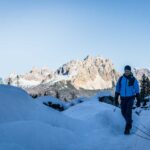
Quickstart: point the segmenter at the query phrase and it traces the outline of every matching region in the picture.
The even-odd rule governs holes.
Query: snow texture
[[[123,133],[125,123],[121,115],[119,107],[114,112],[114,106],[109,105],[104,103],[100,103],[97,99],[97,96],[90,98],[82,103],[81,103],[70,108],[63,112],[59,112],[51,108],[45,106],[42,102],[49,100],[63,104],[57,99],[50,97],[41,97],[37,100],[33,99],[24,91],[18,88],[4,85],[0,85],[0,150],[67,150],[128,150],[126,149],[135,150],[149,150],[150,145],[150,141],[137,136],[136,136],[135,132],[140,134],[138,130],[133,128],[134,133],[129,136],[125,136]],[[134,113],[133,117],[135,126],[141,127],[141,122],[145,127],[150,128],[150,112],[145,110],[144,109],[139,117]]]

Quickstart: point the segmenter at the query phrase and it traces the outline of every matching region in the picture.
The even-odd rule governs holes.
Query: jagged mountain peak
[[[111,60],[103,58],[104,57],[99,56],[93,57],[95,56],[87,56],[85,59],[81,60],[74,60],[67,63],[63,65],[58,69],[57,70],[55,74],[62,76],[68,76],[67,80],[70,80],[73,85],[78,89],[80,88],[87,89],[102,89],[109,88],[113,87],[113,83],[115,83],[119,75],[115,69],[113,64],[111,61]]]
[[[92,56],[88,55],[87,57],[82,60],[73,60],[63,65],[58,69],[57,68],[57,72],[58,74],[67,75],[74,74],[74,72],[78,72],[86,68],[89,68],[90,70],[90,66],[92,69],[92,67],[96,67],[102,70],[104,70],[105,67],[107,71],[110,68],[114,68],[114,66],[112,62],[111,61],[111,60],[103,58],[104,57],[98,56]]]
[[[84,59],[86,62],[86,60],[97,59],[106,59],[104,58],[103,57],[99,55],[95,56],[91,55],[87,55]]]
[[[8,85],[9,84],[16,86],[19,86],[24,88],[29,87],[36,86],[40,84],[45,82],[49,82],[53,76],[54,74],[54,72],[49,69],[45,67],[40,69],[41,68],[33,67],[30,71],[24,74],[20,75],[16,73],[11,73],[7,79],[5,79],[5,81]]]
[[[44,68],[40,69],[35,67],[31,69],[31,71],[23,75],[19,75],[7,78],[9,79],[7,83],[9,82],[10,84],[19,86],[25,88],[31,95],[34,93],[38,94],[43,95],[46,93],[52,93],[52,96],[55,96],[55,91],[59,91],[59,92],[63,91],[61,95],[65,95],[64,92],[66,92],[67,96],[63,97],[68,99],[70,92],[72,96],[72,94],[76,90],[75,95],[83,95],[83,93],[79,91],[82,90],[90,90],[92,91],[97,90],[108,89],[113,88],[119,76],[119,74],[115,69],[113,64],[110,59],[106,59],[100,56],[87,56],[85,59],[81,60],[73,60],[66,63],[59,68],[54,72],[52,71],[48,68]]]
[[[0,84],[3,84],[3,80],[0,76]]]
[[[137,68],[134,68],[133,72],[134,74],[137,78],[138,79],[140,80],[142,78],[143,74],[144,74],[150,78],[150,70],[147,68],[139,68],[141,69]]]

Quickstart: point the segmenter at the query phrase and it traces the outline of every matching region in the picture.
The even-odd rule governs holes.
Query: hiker
[[[119,79],[116,86],[115,97],[115,105],[118,106],[119,106],[119,104],[118,99],[120,94],[121,104],[121,112],[126,122],[126,124],[124,134],[128,135],[129,133],[130,135],[130,131],[132,128],[132,106],[133,108],[135,97],[137,100],[136,106],[139,107],[140,107],[140,93],[139,84],[137,80],[133,75],[131,71],[131,67],[127,65],[124,69],[124,73]]]

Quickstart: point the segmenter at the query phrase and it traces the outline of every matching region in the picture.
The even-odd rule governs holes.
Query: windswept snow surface
[[[35,102],[40,105],[41,105],[41,104],[50,102],[54,104],[58,104],[64,108],[67,109],[70,105],[70,103],[69,102],[65,102],[56,98],[55,98],[51,96],[42,96],[37,98],[36,97]]]
[[[20,89],[10,86],[1,85],[0,88],[0,150],[78,150],[128,150],[139,150],[143,149],[145,150],[149,150],[150,146],[150,141],[141,138],[135,135],[135,133],[139,133],[139,130],[133,129],[134,133],[132,135],[128,136],[123,135],[123,129],[125,123],[120,113],[119,109],[114,110],[113,106],[103,103],[98,102],[95,96],[80,104],[74,106],[70,108],[63,112],[59,112],[50,108],[35,100],[30,97],[27,93]],[[133,116],[135,124],[140,127],[141,121],[146,127],[150,128],[150,111],[142,111],[140,118],[136,115]],[[44,101],[42,97],[38,100]]]

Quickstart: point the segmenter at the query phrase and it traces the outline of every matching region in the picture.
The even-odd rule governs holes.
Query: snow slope
[[[35,102],[40,105],[44,103],[50,102],[54,104],[58,104],[64,108],[67,109],[70,105],[70,103],[69,102],[65,102],[54,97],[50,96],[42,96],[37,98],[36,97]]]
[[[150,141],[141,138],[133,134],[130,136],[123,136],[123,129],[125,123],[120,113],[120,110],[118,109],[114,112],[114,107],[104,103],[99,103],[95,96],[80,104],[74,106],[63,112],[59,112],[47,107],[41,103],[36,101],[30,97],[27,93],[20,89],[15,87],[9,86],[0,85],[0,146],[0,150],[61,150],[118,150],[124,150],[128,149],[133,150],[139,150],[143,149],[145,150],[149,150],[150,145]],[[150,122],[150,117],[149,119],[150,111],[142,111],[140,118],[134,114],[134,118],[135,124],[140,127],[140,122],[142,122],[145,126],[149,128]],[[138,133],[139,131],[134,128],[133,132]],[[45,101],[45,98],[40,97],[41,101]]]
[[[143,130],[143,124],[148,130],[149,128],[149,136],[150,134],[150,117],[149,119],[150,112],[148,111],[142,111],[141,115],[140,117],[135,114],[133,111],[133,115],[134,125],[132,132],[134,133],[130,136],[127,136],[123,135],[124,128],[125,122],[122,117],[120,111],[120,109],[116,109],[115,113],[114,111],[114,107],[110,105],[103,103],[99,103],[96,99],[92,99],[74,107],[69,108],[69,109],[64,112],[63,113],[68,116],[75,119],[81,120],[85,122],[85,124],[91,124],[91,131],[87,130],[87,133],[85,143],[86,145],[88,142],[88,147],[89,149],[100,150],[98,149],[107,150],[124,150],[128,149],[133,150],[139,150],[143,149],[148,150],[150,146],[150,140],[146,140],[139,137],[135,134],[143,135],[140,131],[135,128],[135,126],[138,127]],[[146,137],[145,134],[144,137]]]

